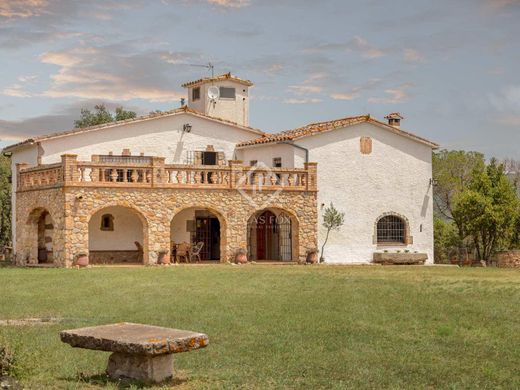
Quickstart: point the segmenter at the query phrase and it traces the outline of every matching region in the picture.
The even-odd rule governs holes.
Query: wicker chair
[[[199,262],[201,261],[200,254],[201,251],[204,245],[204,243],[203,242],[199,242],[192,246],[189,252],[190,261],[190,263],[192,259],[197,258],[198,263]]]
[[[180,263],[180,259],[183,258],[185,262],[189,263],[190,261],[190,244],[189,244],[185,242],[181,242],[183,243],[178,244],[176,252],[176,261]]]

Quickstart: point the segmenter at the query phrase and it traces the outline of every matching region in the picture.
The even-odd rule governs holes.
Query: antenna
[[[206,63],[208,64],[187,64],[190,66],[199,67],[203,67],[211,71],[211,75],[212,79],[214,76],[214,65],[210,62]]]

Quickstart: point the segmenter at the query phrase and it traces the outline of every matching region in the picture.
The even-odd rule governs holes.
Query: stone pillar
[[[160,209],[160,205],[153,215],[146,215],[148,226],[147,232],[145,231],[143,243],[144,255],[144,263],[150,265],[157,264],[160,251],[161,252],[165,252],[169,255],[171,254],[170,241],[170,220],[167,213]]]
[[[229,184],[229,188],[233,189],[237,187],[237,181],[240,176],[240,174],[243,170],[243,165],[242,167],[243,162],[240,160],[229,160],[228,162],[230,169]]]
[[[166,181],[165,174],[166,174],[164,166],[165,166],[165,158],[163,157],[152,157],[152,180],[151,185],[152,187],[159,186],[162,184]]]
[[[67,185],[79,181],[79,173],[77,167],[77,155],[71,154],[65,154],[61,155],[62,163],[63,177],[63,181],[64,185]]]
[[[24,183],[22,183],[20,172],[25,169],[29,167],[29,164],[25,163],[17,163],[16,166],[16,178],[17,190],[23,187]]]
[[[304,167],[308,172],[306,187],[307,190],[313,191],[317,190],[317,163],[315,162],[306,162],[305,164],[304,162]]]

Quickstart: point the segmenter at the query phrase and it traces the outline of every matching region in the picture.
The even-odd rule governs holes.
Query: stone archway
[[[53,248],[55,239],[55,232],[53,219],[49,211],[46,208],[40,207],[32,210],[28,215],[25,246],[28,250],[25,261],[26,261],[30,264],[54,264],[54,252]]]
[[[275,208],[268,208],[257,211],[249,218],[247,226],[247,232],[248,254],[249,260],[293,261],[298,261],[299,257],[299,224],[297,218],[291,213],[286,210]]]
[[[176,251],[174,247],[181,243],[186,243],[193,245],[199,242],[204,242],[200,253],[201,260],[210,261],[218,261],[222,262],[228,260],[227,245],[227,222],[222,213],[211,207],[199,206],[188,206],[177,211],[171,220],[170,225],[170,251],[173,257]]]
[[[148,264],[148,224],[146,219],[140,212],[133,208],[118,205],[104,207],[94,212],[89,219],[88,230],[89,263],[93,264]]]

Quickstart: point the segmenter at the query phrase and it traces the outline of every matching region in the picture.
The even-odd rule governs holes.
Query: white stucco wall
[[[190,243],[190,232],[186,231],[186,220],[195,220],[195,208],[190,208],[181,211],[175,215],[171,223],[170,228],[170,236],[172,240],[176,243],[186,242]]]
[[[282,158],[282,167],[286,167],[290,168],[294,167],[295,159],[295,150],[294,146],[283,144],[269,144],[260,148],[258,147],[254,147],[246,149],[238,149],[236,154],[238,159],[243,161],[248,166],[253,159],[264,164],[269,167],[273,167],[273,158]]]
[[[318,186],[319,240],[320,250],[325,237],[325,230],[321,225],[324,208],[332,202],[336,208],[345,213],[345,225],[339,230],[331,233],[325,251],[326,261],[332,263],[370,263],[374,252],[386,250],[391,252],[408,250],[428,253],[429,262],[433,262],[433,220],[432,189],[430,185],[432,151],[430,147],[368,123],[360,124],[301,139],[294,143],[309,149],[309,161],[318,162]],[[401,246],[381,247],[373,243],[374,227],[375,220],[385,212],[392,212],[407,216],[414,243],[405,247]],[[244,149],[239,152],[245,161],[264,155],[271,156],[270,145]],[[372,137],[373,146],[371,155],[360,154],[360,136]],[[294,150],[294,165],[302,167],[304,160],[304,151]],[[264,163],[270,165],[271,158],[265,158]]]
[[[242,125],[249,126],[249,87],[237,82],[229,80],[217,81],[200,85],[200,100],[192,101],[192,88],[188,88],[188,106],[207,115],[232,121]],[[223,98],[216,99],[216,102],[211,102],[206,91],[213,85],[219,87],[226,87],[235,88],[236,94],[235,99]]]
[[[137,248],[134,242],[138,241],[142,247],[143,243],[143,226],[141,221],[137,215],[129,209],[122,207],[114,206],[116,207],[108,207],[95,213],[89,221],[89,250],[95,251],[106,250],[136,250]],[[101,230],[101,217],[106,214],[112,214],[114,223],[114,231],[109,231]]]
[[[123,149],[128,148],[134,156],[142,152],[148,156],[157,156],[166,157],[166,163],[185,163],[188,151],[205,150],[207,145],[213,145],[215,150],[224,152],[227,159],[233,159],[236,142],[243,140],[257,138],[258,134],[185,113],[173,116],[159,118],[145,121],[68,136],[50,139],[41,143],[43,154],[42,163],[49,163],[59,162],[63,153],[77,154],[79,160],[90,160],[92,154],[107,154],[112,151],[116,155],[120,155]],[[192,124],[192,129],[190,133],[182,132],[184,123]]]

